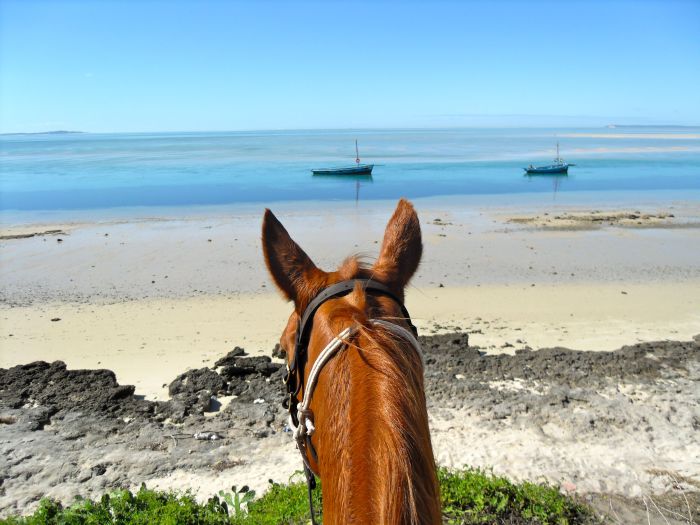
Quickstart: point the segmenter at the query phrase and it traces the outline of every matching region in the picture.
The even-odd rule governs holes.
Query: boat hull
[[[338,168],[327,168],[313,169],[311,170],[313,175],[371,175],[374,165],[359,165],[357,166],[346,167]]]
[[[523,168],[528,175],[547,175],[564,174],[568,174],[569,164],[565,164],[561,165],[555,165],[538,167],[528,168]]]

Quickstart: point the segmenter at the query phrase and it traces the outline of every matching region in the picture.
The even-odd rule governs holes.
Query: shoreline
[[[487,285],[681,282],[700,279],[700,199],[665,205],[607,206],[574,206],[541,202],[531,206],[502,204],[485,207],[469,207],[460,199],[419,201],[417,207],[423,232],[424,257],[412,284],[418,288],[483,286]],[[0,283],[0,299],[9,304],[29,304],[39,302],[112,302],[148,298],[178,298],[205,295],[229,295],[270,292],[272,286],[263,265],[259,239],[262,208],[200,216],[146,218],[100,222],[2,226],[0,235]],[[331,208],[273,209],[291,233],[321,268],[334,269],[348,254],[359,253],[370,263],[376,255],[384,226],[396,203],[383,201]],[[548,221],[561,215],[575,220]]]
[[[324,200],[283,200],[259,202],[233,202],[229,204],[204,204],[173,206],[146,206],[53,210],[0,210],[0,232],[8,233],[17,228],[63,225],[68,227],[108,224],[227,218],[252,216],[261,218],[264,208],[268,207],[277,213],[294,215],[333,212],[347,213],[357,210],[367,213],[391,212],[398,199],[361,199],[357,203],[352,199]],[[559,210],[630,209],[637,207],[652,208],[676,206],[697,210],[700,205],[700,190],[693,189],[643,190],[604,190],[502,193],[464,194],[437,195],[410,199],[420,214],[421,209],[446,211],[478,209],[484,211],[507,209],[513,213],[524,212],[536,212],[549,209]]]

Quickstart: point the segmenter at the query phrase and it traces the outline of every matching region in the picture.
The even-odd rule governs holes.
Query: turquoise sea
[[[695,196],[700,188],[700,128],[616,128],[583,129],[442,129],[420,130],[344,130],[164,133],[1,135],[0,139],[0,208],[5,218],[33,212],[155,207],[184,207],[289,201],[344,201],[406,197],[413,198],[452,195],[514,196],[530,194],[567,194],[573,192],[650,192]],[[313,177],[310,168],[353,164],[355,158],[354,141],[358,140],[362,161],[376,165],[372,179]],[[522,166],[550,163],[558,140],[563,158],[577,165],[571,168],[568,177],[525,177]]]

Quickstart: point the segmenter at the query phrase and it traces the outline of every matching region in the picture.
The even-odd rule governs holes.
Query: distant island
[[[633,129],[694,129],[700,126],[680,125],[656,125],[652,124],[642,125],[628,125],[610,124],[605,127],[612,129],[620,128]]]
[[[58,134],[75,134],[86,133],[82,131],[58,130],[53,131],[39,132],[25,132],[5,133],[1,133],[0,135],[37,135]]]

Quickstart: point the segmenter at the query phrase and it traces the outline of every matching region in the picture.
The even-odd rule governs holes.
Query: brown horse
[[[429,430],[423,382],[423,365],[414,340],[407,328],[412,328],[403,306],[404,288],[418,266],[422,252],[420,226],[416,212],[408,201],[401,200],[387,226],[378,259],[372,267],[363,266],[356,257],[347,258],[335,272],[320,270],[294,241],[274,215],[266,209],[262,231],[262,243],[266,263],[274,281],[287,299],[294,301],[294,310],[281,337],[281,345],[286,351],[289,368],[298,350],[297,337],[301,319],[310,304],[318,308],[310,321],[305,349],[307,354],[298,371],[303,385],[293,397],[294,407],[301,403],[313,365],[334,338],[347,329],[352,330],[319,373],[310,403],[315,429],[306,446],[300,445],[306,464],[323,480],[323,514],[325,524],[438,524],[441,520],[439,491]],[[333,295],[318,306],[317,296],[335,284],[358,279],[344,295]]]

